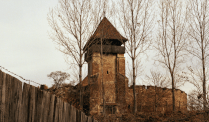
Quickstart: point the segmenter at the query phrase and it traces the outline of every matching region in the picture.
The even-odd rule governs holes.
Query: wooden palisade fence
[[[24,83],[23,88],[22,86],[22,82],[16,78],[10,75],[5,73],[0,70],[0,122],[98,122],[92,118],[87,116],[82,112],[78,110],[69,104],[61,100],[62,99],[57,97],[53,94],[51,94],[46,91],[43,91],[38,88],[28,84]]]

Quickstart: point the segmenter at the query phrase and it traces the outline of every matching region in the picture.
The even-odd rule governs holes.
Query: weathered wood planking
[[[61,121],[64,122],[65,122],[65,116],[66,118],[64,111],[65,113],[65,109],[66,109],[64,104],[66,103],[62,100],[61,101],[62,105],[62,109],[61,112],[62,110],[61,119],[62,117]]]
[[[81,111],[76,109],[76,122],[81,122]]]
[[[71,115],[70,113],[71,119],[70,117],[70,122],[76,122],[76,109],[73,107],[71,107],[71,113],[70,111]]]
[[[29,104],[29,93],[30,85],[26,83],[25,82],[23,86],[22,101],[22,117],[20,118],[22,118],[21,122],[28,122],[28,118],[29,112],[28,108]]]
[[[53,122],[54,118],[54,109],[55,103],[54,105],[55,99],[55,95],[54,94],[50,94],[50,98],[49,109],[48,118],[48,122]]]
[[[5,92],[6,88],[6,74],[4,72],[0,71],[0,88],[1,86],[0,93],[0,120],[1,122],[5,122],[4,115],[5,117],[5,104],[6,96]]]
[[[2,106],[3,108],[2,103],[2,90],[3,78],[2,74],[3,76],[3,74],[1,70],[0,71],[0,121],[3,121],[2,117],[3,119],[2,115],[3,117],[2,113],[3,114]]]
[[[14,89],[14,84],[12,83],[14,79],[14,77],[10,76],[9,77],[9,81],[10,81],[8,85],[8,89],[9,99],[8,98],[9,102],[8,100],[9,104],[8,102],[9,106],[9,107],[8,111],[9,110],[8,114],[8,118],[9,122],[13,122],[14,120],[13,121],[14,117],[14,108],[13,104],[14,96],[14,92],[13,87]]]
[[[59,105],[58,109],[59,107],[58,115],[59,113],[58,117],[59,115],[59,122],[62,122],[63,120],[62,116],[63,118],[62,114],[63,116],[63,100],[62,102],[61,98],[58,99],[59,101],[58,107]]]
[[[47,121],[49,114],[48,116],[50,104],[50,94],[48,92],[44,91],[44,96],[43,96],[45,100],[44,99],[43,108],[43,115],[42,117],[43,119],[42,118],[43,122],[47,122],[48,120]]]
[[[16,91],[15,95],[16,93],[15,97],[16,95],[15,103],[16,101],[15,119],[14,122],[18,122],[22,121],[20,120],[22,116],[21,114],[22,112],[22,82],[15,78],[14,81],[16,85],[15,87]]]
[[[69,104],[67,104],[68,106],[68,113],[67,117],[68,115],[67,122],[71,122],[71,115],[72,117],[71,112],[71,107],[73,107]]]
[[[33,86],[28,85],[25,82],[22,89],[22,82],[15,78],[1,71],[0,72],[0,122],[94,122],[98,122],[90,117],[87,117],[84,113],[78,110],[72,106],[68,103],[64,102],[61,98],[57,98],[56,96],[49,93]]]
[[[81,122],[87,122],[88,118],[82,111],[81,114]]]
[[[29,112],[28,116],[29,114],[28,122],[34,122],[35,116],[35,112],[36,100],[35,102],[36,98],[36,88],[35,87],[30,85],[29,96],[29,106],[28,104],[29,108]]]
[[[58,115],[59,109],[59,98],[55,97],[55,108],[54,113],[55,111],[54,116],[54,122],[59,122],[59,113]]]
[[[37,89],[37,100],[36,104],[37,102],[36,109],[36,119],[34,119],[38,122],[42,122],[43,116],[44,103],[45,103],[46,92],[39,89]]]
[[[6,95],[5,102],[5,114],[4,112],[5,115],[4,116],[5,122],[9,122],[10,120],[9,119],[10,105],[10,96],[11,98],[10,93],[10,89],[11,85],[10,87],[11,82],[11,78],[10,80],[11,76],[7,74],[6,77],[6,84],[5,88],[6,86],[5,93],[5,97]]]
[[[40,105],[39,109],[40,111],[40,115],[39,122],[43,122],[44,110],[45,108],[44,104],[45,106],[46,96],[46,91],[42,91],[42,96],[41,94],[42,99],[40,99]],[[39,90],[40,90],[40,89],[39,88]],[[40,92],[39,91],[39,93],[40,93]]]
[[[64,109],[63,114],[63,119],[64,117],[63,122],[68,122],[69,118],[69,113],[68,109],[69,107],[68,106],[69,104],[65,102],[64,101],[64,105],[63,108],[64,106],[63,111]]]
[[[16,78],[12,77],[9,79],[11,80],[10,89],[11,93],[10,91],[10,105],[9,103],[10,108],[8,109],[10,109],[9,114],[9,118],[11,119],[8,119],[12,122],[16,121],[15,120],[15,115],[16,113],[15,112],[17,108],[17,99],[18,99],[17,95],[17,91],[16,86],[17,88],[17,84],[16,80],[15,82]]]

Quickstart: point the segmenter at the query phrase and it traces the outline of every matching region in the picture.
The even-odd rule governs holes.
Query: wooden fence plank
[[[42,94],[43,94],[41,90],[38,88],[36,88],[36,98],[35,102],[36,100],[36,105],[35,109],[36,111],[35,118],[35,122],[39,122],[40,120],[40,118],[41,114],[40,116],[41,111],[40,108],[42,101]]]
[[[59,105],[58,107],[59,102],[59,98],[55,97],[55,109],[54,113],[55,111],[54,116],[54,122],[59,122],[58,118],[59,120],[59,112],[58,114],[59,110]]]
[[[36,103],[35,99],[36,101],[36,96],[35,87],[30,85],[29,96],[29,106],[28,104],[29,108],[29,115],[28,113],[29,117],[28,122],[34,122],[35,116],[35,109]]]
[[[28,105],[29,101],[29,93],[30,85],[25,83],[24,83],[23,87],[22,102],[22,121],[20,122],[28,122],[28,114],[29,112],[28,107],[29,103]]]
[[[21,119],[22,107],[21,109],[22,103],[22,82],[15,78],[14,80],[15,84],[16,88],[15,86],[16,91],[15,95],[16,93],[16,100],[15,98],[16,106],[15,114],[15,118],[14,122],[21,122],[22,117]]]
[[[76,110],[72,105],[71,107],[71,115],[70,122],[76,122]]]
[[[59,100],[59,106],[58,104],[59,108],[59,113],[58,111],[59,115],[59,122],[63,122],[63,107],[64,109],[63,104],[64,104],[62,99],[60,97]]]
[[[15,88],[14,84],[15,86],[14,81],[14,77],[10,76],[9,81],[10,79],[9,90],[9,122],[14,122],[14,115],[15,103],[14,105],[15,98],[14,91],[15,93],[14,86]]]
[[[68,111],[69,113],[68,109],[68,105],[70,105],[66,102],[64,102],[64,104],[63,108],[64,106],[63,110],[64,108],[63,115],[63,122],[68,122],[69,118],[68,114],[69,115]]]
[[[6,88],[6,74],[4,72],[0,71],[0,85],[1,89],[0,90],[1,91],[0,94],[1,92],[0,97],[0,120],[1,122],[5,122],[4,115],[5,117],[5,104],[6,96],[5,92]]]
[[[81,111],[76,109],[76,122],[81,122]]]
[[[3,108],[2,103],[2,91],[3,85],[2,87],[3,81],[3,73],[0,69],[0,121],[3,121],[3,116],[2,118],[3,114],[2,116],[3,113],[2,106]]]
[[[10,115],[9,113],[10,117],[9,117],[11,122],[15,122],[15,112],[17,108],[17,99],[18,99],[17,95],[17,91],[16,86],[17,88],[17,82],[14,80],[17,78],[11,77],[11,85],[10,92],[11,90],[10,94],[11,92],[10,97],[11,95],[10,100]]]
[[[71,106],[72,108],[71,104],[68,104],[68,117],[66,122],[71,122],[71,115],[72,117],[71,110]]]
[[[62,111],[61,113],[62,108],[61,103],[61,99],[59,98],[57,99],[58,103],[57,101],[58,111],[58,122],[60,122],[62,118],[61,119],[61,115]]]
[[[43,121],[43,115],[44,117],[43,112],[45,110],[43,110],[45,106],[44,107],[46,97],[46,93],[47,95],[46,91],[43,91],[39,89],[37,89],[37,100],[36,104],[37,102],[36,108],[37,114],[36,115],[36,119],[37,117],[36,121],[41,122]]]
[[[42,118],[43,122],[47,122],[49,110],[50,104],[50,94],[48,92],[44,91],[44,97],[45,101],[42,107],[43,107],[43,120]]]
[[[49,109],[48,122],[53,122],[54,116],[54,111],[55,103],[54,105],[55,101],[55,95],[53,94],[51,94],[50,97]]]
[[[87,122],[88,119],[86,115],[84,114],[86,113],[81,112],[81,122]]]
[[[5,115],[4,116],[5,122],[10,122],[11,121],[9,117],[10,107],[10,99],[11,95],[10,97],[11,83],[11,76],[7,74],[6,75],[6,86],[5,93],[6,97],[5,102]]]
[[[39,98],[38,93],[40,91],[39,88],[35,87],[35,115],[34,122],[38,122],[39,116],[38,110],[39,112],[38,103],[38,96]]]
[[[40,112],[39,122],[42,122],[43,120],[43,115],[44,117],[43,113],[45,100],[46,92],[44,91],[38,93],[42,93],[39,98],[40,98],[39,101],[40,101],[39,104],[40,102],[39,107],[39,114]]]

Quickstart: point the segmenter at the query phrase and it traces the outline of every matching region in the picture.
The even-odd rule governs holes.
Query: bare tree
[[[134,115],[137,111],[137,105],[135,89],[136,79],[137,76],[136,71],[137,67],[135,66],[141,66],[138,63],[140,59],[138,58],[150,47],[151,43],[151,39],[150,39],[152,28],[153,23],[153,19],[151,15],[152,11],[151,10],[152,0],[121,0],[119,4],[120,9],[119,16],[119,20],[123,30],[124,34],[128,40],[128,41],[125,45],[126,51],[132,61],[132,72],[133,86],[134,106]]]
[[[190,0],[189,3],[189,9],[188,7],[189,15],[188,13],[189,17],[189,36],[192,38],[190,38],[188,46],[189,46],[188,51],[191,54],[198,60],[200,61],[201,69],[201,78],[203,94],[203,98],[204,102],[203,101],[204,110],[206,110],[207,99],[206,96],[206,84],[207,78],[206,71],[207,61],[209,54],[209,25],[208,27],[209,21],[209,15],[208,0]]]
[[[183,52],[185,49],[186,36],[185,35],[185,24],[186,20],[184,11],[183,10],[183,6],[182,1],[178,0],[161,0],[159,5],[160,11],[160,17],[158,30],[159,34],[158,33],[158,38],[156,41],[155,49],[157,50],[157,54],[158,58],[157,61],[162,64],[164,68],[166,68],[170,75],[171,80],[172,84],[172,89],[173,107],[173,111],[175,111],[175,96],[174,92],[176,79],[175,78],[178,71],[179,66],[183,63],[184,57],[183,59],[184,54]]]
[[[48,77],[53,79],[54,80],[54,84],[58,89],[61,85],[62,87],[62,85],[66,79],[67,80],[70,76],[70,74],[67,74],[69,73],[58,71],[54,71],[56,72],[52,72],[46,76],[48,76]]]
[[[59,5],[55,8],[50,11],[48,15],[48,22],[52,29],[52,32],[50,36],[53,41],[57,44],[58,48],[58,50],[65,54],[68,60],[69,61],[74,64],[78,66],[79,70],[80,95],[80,109],[82,109],[82,92],[81,88],[82,74],[82,68],[84,64],[84,53],[83,49],[85,44],[89,38],[92,34],[98,24],[100,17],[101,10],[96,7],[91,7],[97,4],[100,8],[99,0],[95,1],[91,0],[59,0]]]
[[[204,108],[203,103],[203,99],[202,88],[201,90],[195,89],[191,91],[188,95],[188,109],[192,111],[193,110],[203,110],[204,109],[203,106]],[[208,93],[207,94],[208,96]]]
[[[194,94],[198,97],[198,101],[200,98],[205,98],[202,96],[204,96],[203,89],[203,76],[202,67],[200,65],[199,67],[201,67],[201,68],[199,68],[198,70],[198,66],[196,68],[191,66],[189,68],[188,66],[189,72],[188,71],[189,78],[188,82],[192,84],[195,88],[192,93],[193,96]],[[209,73],[207,69],[206,70],[205,72],[206,76],[208,76],[209,74]],[[209,77],[208,77],[206,77],[206,83],[209,79]],[[206,91],[206,96],[208,95],[209,91]],[[204,99],[203,100],[201,103],[203,106],[204,100]],[[208,103],[208,97],[206,100],[206,103]],[[206,104],[206,107],[208,107],[208,104]],[[206,86],[208,86],[209,87],[207,83]]]
[[[158,71],[152,70],[150,70],[151,75],[146,75],[146,83],[147,81],[149,85],[153,85],[159,87],[166,87],[166,88],[170,86],[171,85],[169,81],[168,77],[165,76],[165,75]]]

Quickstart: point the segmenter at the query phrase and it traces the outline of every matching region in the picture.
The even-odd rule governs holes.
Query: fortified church
[[[81,84],[84,90],[84,105],[85,113],[92,115],[98,115],[102,114],[103,110],[103,100],[102,89],[104,86],[105,106],[105,110],[107,114],[121,114],[129,112],[132,113],[133,109],[133,87],[128,87],[128,80],[125,74],[125,59],[124,55],[125,51],[125,42],[128,41],[125,37],[123,37],[109,21],[105,16],[97,28],[94,34],[90,38],[87,42],[84,47],[85,56],[85,60],[88,64],[88,75],[84,79]],[[151,86],[136,86],[137,111],[142,112],[152,112],[157,111],[164,112],[172,110],[172,98],[171,89],[166,88],[162,88]],[[176,101],[176,110],[187,110],[187,94],[181,90],[175,89]],[[102,43],[102,62],[101,59],[101,41]]]

